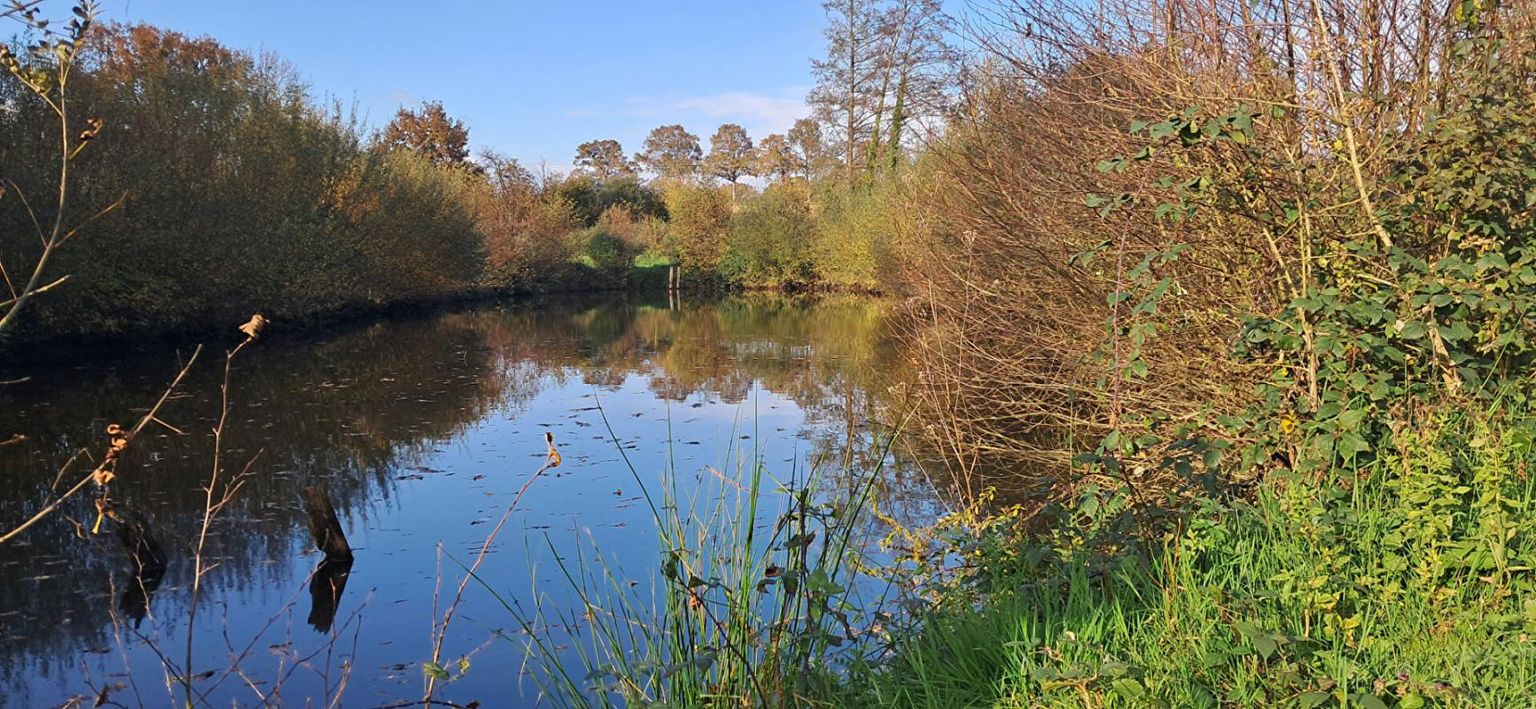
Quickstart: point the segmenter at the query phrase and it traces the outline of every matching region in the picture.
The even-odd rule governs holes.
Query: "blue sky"
[[[794,119],[807,114],[803,100],[811,85],[810,59],[822,52],[823,14],[818,0],[646,0],[467,2],[460,1],[260,0],[102,0],[104,19],[152,24],[190,34],[212,36],[225,45],[254,52],[269,51],[289,61],[310,84],[313,94],[355,104],[375,128],[387,122],[398,107],[435,99],[470,128],[472,148],[492,147],[535,168],[543,158],[554,168],[566,169],[579,142],[614,137],[633,154],[653,126],[680,122],[704,142],[721,122],[741,123],[755,138],[785,130]]]

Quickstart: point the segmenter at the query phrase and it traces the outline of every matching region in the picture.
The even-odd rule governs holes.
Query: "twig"
[[[222,466],[222,439],[229,412],[229,393],[233,358],[256,338],[255,333],[248,333],[247,338],[226,354],[223,381],[221,387],[221,412],[219,420],[213,431],[214,437],[213,461],[209,480],[205,488],[205,509],[194,552],[194,573],[191,586],[188,615],[183,682],[185,704],[188,709],[194,706],[195,692],[192,684],[194,631],[202,577],[207,570],[204,566],[203,557],[208,531],[214,516],[228,503],[239,486],[239,478],[244,476],[244,472],[226,485],[224,493],[216,504],[214,497]],[[244,468],[247,472],[255,459],[254,455]]]
[[[448,629],[458,605],[469,582],[483,561],[495,539],[516,508],[521,498],[535,480],[551,467],[558,467],[561,459],[553,445],[552,438],[549,438],[549,453],[545,462],[520,488],[494,528],[490,531],[474,561],[459,584],[452,601],[444,612],[441,624],[434,628],[434,641],[431,662],[435,665],[440,662],[442,649]],[[435,703],[433,699],[436,677],[428,675],[425,693],[420,703],[424,706],[430,706]],[[452,704],[435,702],[448,706],[459,706]],[[409,702],[398,706],[408,706]]]
[[[110,464],[107,459],[100,464],[71,488],[20,525],[0,536],[0,545],[14,538],[54,511],[66,500],[78,492],[95,479]],[[130,445],[138,434],[151,421],[166,402],[196,361],[202,349],[200,344],[186,363],[157,401],[138,423],[123,436]]]

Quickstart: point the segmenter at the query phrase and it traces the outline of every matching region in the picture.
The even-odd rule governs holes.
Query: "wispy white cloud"
[[[646,97],[630,97],[618,106],[604,109],[578,108],[567,109],[564,113],[569,118],[634,118],[663,123],[681,123],[706,138],[721,123],[739,123],[756,139],[771,133],[784,133],[799,119],[810,114],[804,99],[807,90],[803,87],[791,87],[782,90],[761,92],[735,91],[709,95]]]
[[[705,116],[715,121],[739,123],[755,136],[760,137],[769,133],[781,133],[787,131],[797,119],[806,116],[809,112],[804,100],[804,90],[790,90],[771,94],[751,92],[729,92],[715,95],[688,97],[664,103],[664,107],[670,111]]]
[[[418,101],[414,94],[402,88],[397,87],[390,90],[390,100],[403,105],[409,105],[417,103]]]

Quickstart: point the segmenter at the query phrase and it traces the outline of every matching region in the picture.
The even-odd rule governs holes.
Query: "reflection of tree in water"
[[[514,412],[547,387],[582,383],[612,388],[634,375],[646,377],[657,397],[678,402],[696,394],[734,404],[749,398],[754,382],[797,403],[814,425],[813,448],[837,462],[847,453],[856,465],[869,465],[877,454],[868,422],[872,399],[901,363],[885,337],[883,307],[863,299],[797,299],[763,296],[684,306],[677,310],[624,300],[544,302],[478,309],[356,328],[320,340],[265,340],[236,363],[226,454],[234,469],[261,450],[251,478],[215,525],[207,553],[219,563],[204,583],[208,603],[232,593],[287,584],[296,563],[309,569],[315,562],[294,557],[309,545],[300,493],[311,482],[325,483],[343,515],[365,526],[375,505],[393,505],[394,479],[423,461],[467,426],[499,412]],[[107,588],[125,588],[126,555],[104,535],[79,542],[70,517],[90,523],[90,500],[77,500],[0,553],[0,680],[15,688],[27,672],[69,673],[78,649],[110,645]],[[0,520],[20,520],[44,502],[61,463],[77,449],[101,450],[106,423],[127,421],[162,387],[176,361],[172,353],[150,352],[131,357],[118,367],[34,367],[32,382],[0,389],[0,410],[12,412],[27,443],[0,450]],[[173,618],[186,614],[178,593],[190,576],[189,550],[200,521],[220,372],[202,365],[160,416],[190,435],[154,430],[135,448],[112,492],[119,503],[147,516],[170,559],[162,588],[151,602],[152,613]]]
[[[205,580],[209,602],[232,590],[266,587],[288,578],[294,552],[308,545],[299,493],[309,481],[327,482],[341,510],[366,520],[370,505],[390,501],[392,473],[505,401],[499,378],[487,376],[487,353],[476,333],[447,318],[438,321],[373,327],[313,343],[263,343],[236,362],[231,422],[225,436],[229,467],[237,470],[260,450],[251,478],[213,526],[207,554],[220,562]],[[8,684],[27,668],[18,658],[107,645],[110,574],[118,572],[117,587],[125,589],[127,558],[108,533],[79,542],[71,517],[89,527],[95,512],[89,499],[76,500],[13,543],[0,546],[0,666]],[[134,417],[163,384],[174,364],[173,354],[151,353],[96,377],[93,369],[32,370],[33,381],[0,390],[0,410],[14,412],[28,443],[0,451],[0,478],[8,482],[0,498],[0,520],[19,520],[42,504],[62,462],[80,446],[97,455],[105,444],[105,424]],[[181,437],[165,429],[149,429],[119,471],[112,493],[119,504],[147,516],[169,557],[165,588],[183,587],[191,572],[187,555],[200,523],[203,498],[200,486],[207,477],[220,371],[213,365],[195,369],[160,417],[189,434]],[[178,596],[161,591],[152,612],[176,617],[185,613]]]

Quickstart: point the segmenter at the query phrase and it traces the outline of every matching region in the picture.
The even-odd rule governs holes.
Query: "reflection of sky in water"
[[[479,573],[491,587],[527,605],[536,585],[548,604],[569,608],[574,601],[550,555],[573,560],[599,549],[612,567],[648,587],[659,561],[651,513],[604,424],[598,401],[639,476],[654,486],[672,458],[684,489],[711,467],[729,471],[760,449],[771,474],[783,475],[852,432],[862,441],[872,373],[888,363],[876,305],[855,300],[803,307],[774,299],[748,299],[675,311],[616,304],[478,311],[368,327],[319,341],[260,343],[269,350],[237,370],[233,448],[265,449],[248,488],[214,531],[214,568],[200,605],[193,672],[218,672],[199,686],[206,691],[237,654],[256,688],[234,675],[223,679],[211,695],[212,704],[253,703],[282,675],[284,700],[322,696],[342,682],[341,666],[354,654],[344,704],[367,706],[420,696],[421,662],[429,657],[438,541],[453,559],[443,559],[444,596],[451,596],[461,563],[468,565],[520,485],[544,460],[543,433],[553,432],[565,462],[530,487]],[[109,540],[77,541],[64,519],[29,534],[24,545],[0,551],[0,657],[0,706],[37,706],[108,684],[124,683],[112,696],[125,704],[179,702],[145,639],[153,639],[175,663],[183,661],[189,566],[183,561],[200,509],[196,485],[207,469],[196,445],[165,436],[148,444],[163,458],[142,464],[166,474],[134,480],[137,504],[150,511],[173,563],[139,630],[109,621],[126,582],[126,555]],[[0,462],[0,473],[30,474],[38,492],[23,488],[0,501],[7,520],[41,499],[61,452],[89,443],[111,409],[143,405],[163,367],[123,365],[99,391],[77,383],[79,401],[47,401],[35,391],[10,394],[29,435],[48,441]],[[445,665],[469,652],[470,672],[437,692],[442,698],[501,706],[538,703],[520,642],[494,639],[497,630],[517,635],[516,621],[487,592],[471,584],[444,649]],[[356,557],[335,621],[336,645],[327,656],[323,635],[307,625],[309,574],[317,563],[296,502],[308,480],[324,480],[336,496]],[[206,377],[188,384],[203,391],[180,412],[184,418],[217,384]],[[87,517],[86,500],[61,516]]]

